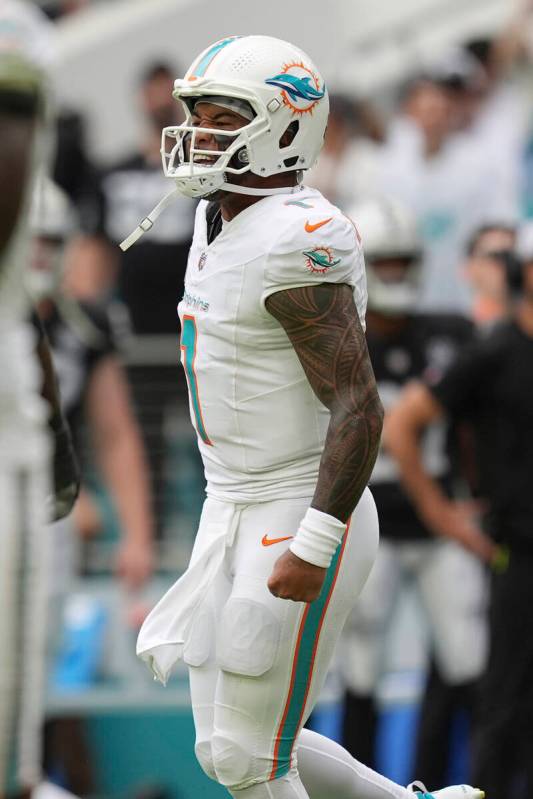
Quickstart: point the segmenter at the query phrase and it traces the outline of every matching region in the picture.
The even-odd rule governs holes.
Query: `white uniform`
[[[326,282],[352,285],[360,319],[365,318],[366,290],[362,252],[354,225],[315,190],[305,189],[264,198],[224,225],[218,237],[208,246],[204,201],[199,204],[180,311],[182,359],[189,383],[191,416],[197,431],[207,479],[207,497],[189,570],[152,611],[141,631],[137,652],[151,663],[155,673],[165,681],[173,662],[181,655],[190,667],[191,692],[197,737],[196,754],[206,773],[234,791],[286,776],[294,768],[298,734],[315,702],[342,626],[368,575],[376,553],[378,534],[376,510],[367,489],[352,517],[351,526],[330,567],[322,593],[312,605],[278,599],[268,592],[267,580],[278,557],[286,550],[313,496],[330,414],[315,396],[286,333],[265,308],[266,298],[277,291]]]
[[[316,398],[284,330],[265,308],[265,299],[275,291],[319,283],[347,283],[353,287],[356,306],[363,322],[366,306],[366,284],[362,252],[354,225],[316,190],[308,189],[293,195],[274,195],[254,204],[223,225],[220,235],[208,247],[205,217],[206,201],[198,205],[194,235],[185,280],[185,294],[178,307],[182,328],[182,359],[189,383],[191,418],[199,434],[199,445],[205,468],[208,496],[230,501],[247,502],[312,495],[330,414]]]
[[[45,428],[47,409],[39,395],[41,378],[35,357],[33,332],[28,322],[30,302],[25,285],[29,240],[29,203],[35,178],[48,149],[50,134],[44,118],[36,127],[24,203],[16,229],[4,252],[0,253],[0,505],[2,509],[2,524],[0,533],[0,638],[2,645],[0,676],[0,792],[5,791],[8,763],[12,755],[16,756],[17,776],[21,785],[31,785],[39,779],[40,751],[39,732],[41,717],[39,712],[44,660],[44,571],[46,559],[46,538],[43,534],[45,499],[47,495],[49,444]],[[0,7],[0,90],[46,94],[46,70],[51,54],[50,27],[42,14],[32,5],[14,0],[2,0]]]

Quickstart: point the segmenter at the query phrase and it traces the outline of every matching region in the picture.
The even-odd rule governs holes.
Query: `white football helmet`
[[[184,78],[175,80],[173,96],[182,103],[186,116],[184,124],[163,129],[162,156],[165,175],[173,178],[180,193],[190,197],[204,197],[221,189],[237,193],[265,195],[275,193],[280,189],[251,189],[229,182],[229,176],[249,172],[264,177],[287,171],[310,169],[315,162],[322,145],[329,111],[328,93],[323,79],[309,57],[294,45],[270,36],[230,36],[210,46],[195,59]],[[195,102],[202,98],[238,110],[244,107],[249,110],[249,123],[237,131],[199,128],[191,126],[191,114]],[[204,130],[228,143],[226,149],[219,153],[215,163],[208,163],[206,157],[213,157],[213,151],[199,149],[196,145],[197,133]],[[280,141],[287,128],[292,125],[293,139],[287,146],[281,146]]]
[[[65,247],[68,240],[76,231],[77,222],[72,203],[64,191],[48,177],[43,176],[37,182],[32,196],[30,210],[30,232],[34,239],[34,246],[26,276],[26,283],[29,292],[34,302],[55,295],[59,289],[63,273]]]
[[[33,235],[56,240],[63,243],[75,232],[77,225],[76,215],[71,201],[66,193],[53,180],[46,176],[42,176],[37,182],[33,192],[30,209],[30,228]]]
[[[348,214],[354,221],[361,234],[366,267],[368,298],[368,309],[391,315],[407,313],[415,307],[420,288],[421,274],[422,243],[417,230],[416,219],[410,209],[398,201],[387,198],[380,198],[357,205],[349,210]],[[399,278],[392,281],[382,279],[374,267],[375,263],[397,259],[407,262],[408,267]]]

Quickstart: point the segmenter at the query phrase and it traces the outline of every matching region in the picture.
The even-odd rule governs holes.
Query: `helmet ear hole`
[[[300,124],[298,120],[293,120],[287,127],[281,136],[279,140],[279,149],[285,149],[291,145],[299,130]]]

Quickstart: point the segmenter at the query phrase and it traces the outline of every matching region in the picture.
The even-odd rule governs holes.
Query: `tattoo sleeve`
[[[377,455],[383,421],[383,409],[380,402],[364,335],[355,305],[351,288],[346,285],[321,284],[276,292],[265,301],[267,309],[280,323],[285,330],[296,352],[312,388],[319,400],[330,410],[331,416],[319,470],[319,475],[312,506],[345,522],[353,511],[369,479]]]

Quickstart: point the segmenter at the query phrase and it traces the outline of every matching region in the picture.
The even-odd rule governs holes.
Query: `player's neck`
[[[263,196],[238,194],[229,192],[225,192],[221,195],[220,202],[220,206],[222,217],[226,221],[230,221],[241,212],[264,198]],[[255,188],[280,188],[285,187],[289,188],[297,184],[296,172],[289,172],[287,173],[282,173],[265,178],[261,178],[250,173],[244,175],[240,185],[244,185]]]
[[[228,193],[224,193],[224,197],[220,199],[220,206],[222,217],[225,221],[230,221],[242,211],[248,207],[263,199],[261,196],[241,195]]]

